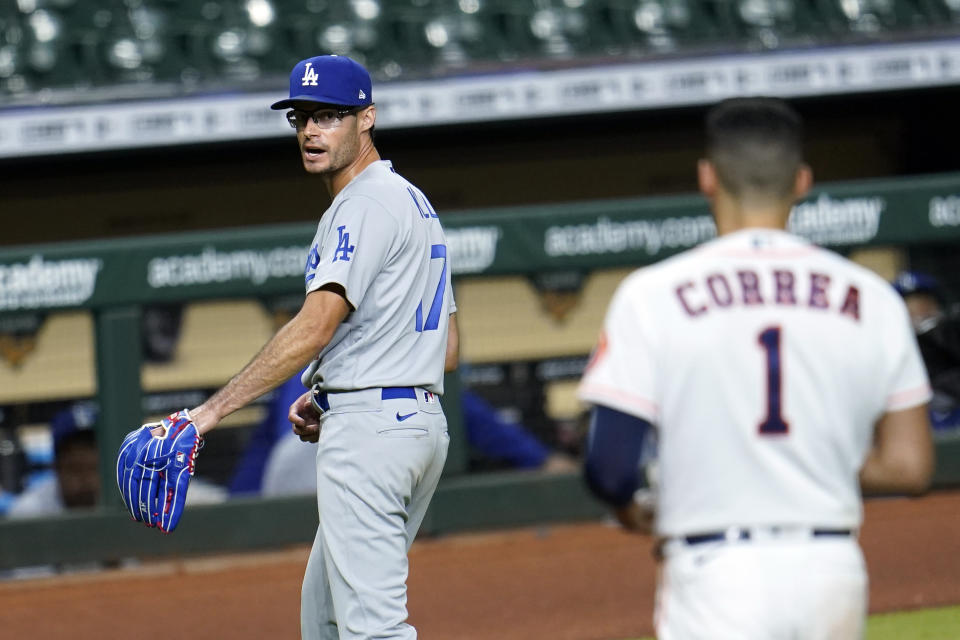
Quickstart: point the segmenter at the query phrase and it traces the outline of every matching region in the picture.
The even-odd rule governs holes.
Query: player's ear
[[[698,162],[697,171],[699,188],[702,194],[709,199],[713,199],[717,190],[718,180],[715,167],[707,158],[701,158]]]
[[[796,173],[794,187],[794,200],[802,200],[807,194],[811,188],[813,183],[813,171],[809,165],[802,163]]]
[[[376,108],[373,104],[358,112],[358,123],[360,128],[360,132],[368,131],[374,128],[376,116]]]

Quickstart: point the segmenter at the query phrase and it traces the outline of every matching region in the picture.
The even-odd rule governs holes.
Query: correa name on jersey
[[[706,274],[695,280],[685,280],[674,287],[676,299],[687,315],[696,318],[716,309],[722,310],[740,307],[755,307],[769,305],[781,307],[804,307],[815,310],[836,312],[856,322],[860,321],[860,290],[854,283],[846,284],[840,297],[831,298],[830,291],[832,279],[830,275],[814,271],[797,275],[791,268],[775,267],[765,273],[752,269],[740,269],[730,273],[716,271]]]

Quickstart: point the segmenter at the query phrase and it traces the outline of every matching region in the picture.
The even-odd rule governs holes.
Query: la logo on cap
[[[302,86],[317,86],[318,75],[312,68],[313,62],[307,62],[305,67],[304,74],[302,78]]]

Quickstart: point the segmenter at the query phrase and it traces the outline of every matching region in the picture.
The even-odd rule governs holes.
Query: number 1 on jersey
[[[766,354],[766,369],[767,399],[768,405],[766,417],[759,425],[760,434],[765,435],[784,434],[788,432],[789,426],[782,416],[782,374],[781,351],[781,327],[770,327],[759,333],[758,342]]]

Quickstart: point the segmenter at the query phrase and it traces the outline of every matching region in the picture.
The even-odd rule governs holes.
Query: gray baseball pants
[[[389,397],[378,388],[328,395],[329,410],[322,415],[317,460],[319,526],[307,565],[301,593],[301,634],[303,640],[415,640],[417,631],[406,622],[407,553],[420,526],[442,473],[449,442],[446,420],[437,396],[416,388],[416,397]]]

